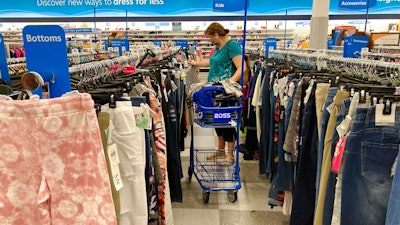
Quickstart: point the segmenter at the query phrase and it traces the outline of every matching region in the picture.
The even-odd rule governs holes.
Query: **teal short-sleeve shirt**
[[[215,51],[210,58],[210,67],[208,77],[208,82],[218,82],[226,79],[232,77],[236,69],[231,59],[236,56],[241,55],[242,51],[239,43],[231,39],[221,48],[217,46]]]

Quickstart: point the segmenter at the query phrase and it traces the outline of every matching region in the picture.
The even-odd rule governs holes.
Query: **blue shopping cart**
[[[237,191],[241,188],[239,158],[239,153],[238,149],[239,143],[239,130],[241,118],[242,103],[241,100],[231,95],[226,95],[222,86],[213,85],[204,87],[193,93],[194,122],[204,128],[234,128],[237,130],[236,134],[236,146],[234,150],[234,163],[226,163],[225,159],[217,156],[222,150],[211,148],[195,148],[194,133],[193,124],[191,128],[190,159],[190,164],[188,170],[189,180],[191,181],[193,173],[203,190],[203,202],[208,204],[211,191],[227,191],[227,197],[230,202],[235,202],[237,199]],[[215,154],[215,158],[209,159],[209,154]]]

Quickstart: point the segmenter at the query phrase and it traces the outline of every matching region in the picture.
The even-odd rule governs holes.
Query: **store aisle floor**
[[[182,152],[182,165],[184,173],[184,178],[182,179],[183,199],[183,203],[172,203],[174,220],[174,225],[270,225],[289,225],[289,217],[282,214],[282,207],[274,207],[272,210],[267,203],[267,195],[269,190],[270,182],[266,175],[258,175],[258,161],[244,161],[241,153],[239,162],[241,170],[240,172],[242,187],[238,192],[238,200],[233,203],[228,201],[226,191],[216,192],[211,192],[209,201],[207,204],[203,202],[202,195],[202,189],[194,175],[190,182],[188,178],[189,154],[189,148]],[[215,146],[215,133],[214,129],[205,129],[194,125],[195,142],[195,146],[199,148],[204,147],[211,147]],[[189,147],[190,139],[190,132],[186,139],[187,147]]]

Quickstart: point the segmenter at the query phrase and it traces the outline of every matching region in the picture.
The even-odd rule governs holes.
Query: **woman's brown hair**
[[[225,29],[221,24],[217,22],[214,22],[210,24],[205,31],[205,35],[213,35],[217,33],[221,36],[224,36],[228,34],[229,33],[229,29]]]

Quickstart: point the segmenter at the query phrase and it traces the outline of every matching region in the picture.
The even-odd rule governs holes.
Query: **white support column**
[[[326,49],[327,47],[328,22],[329,20],[329,8],[330,0],[313,0],[312,11],[311,23],[310,40],[310,48],[317,49]]]

